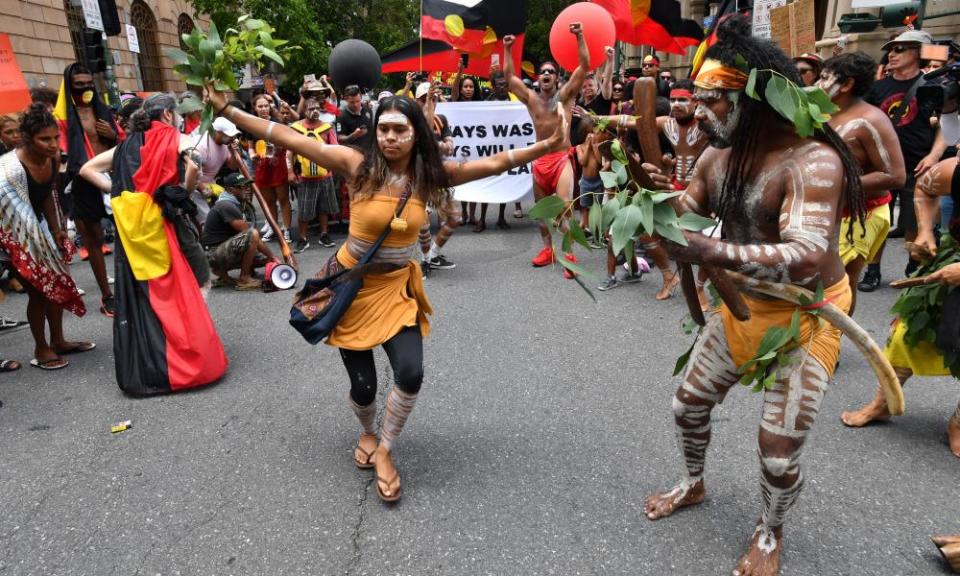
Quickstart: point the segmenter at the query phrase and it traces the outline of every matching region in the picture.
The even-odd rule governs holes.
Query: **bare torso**
[[[554,133],[560,120],[557,114],[557,106],[562,104],[566,117],[570,117],[574,103],[574,97],[563,98],[561,90],[555,90],[549,94],[535,92],[531,90],[528,103],[528,110],[533,121],[536,136],[538,140],[546,138]]]
[[[103,152],[112,147],[113,143],[108,143],[102,142],[96,129],[97,119],[92,107],[86,106],[77,106],[76,109],[84,132],[93,149],[95,155]]]
[[[879,176],[892,173],[897,166],[902,172],[903,162],[898,140],[889,119],[877,108],[862,101],[858,101],[847,109],[835,114],[830,122],[831,127],[839,134],[854,156],[864,176],[864,193],[868,200],[886,195],[888,190],[895,187],[871,175]]]
[[[679,184],[684,187],[689,184],[696,161],[706,148],[709,143],[706,134],[700,130],[697,122],[692,120],[686,124],[682,124],[672,117],[662,117],[657,119],[661,131],[674,148],[676,163],[674,169],[674,175]]]

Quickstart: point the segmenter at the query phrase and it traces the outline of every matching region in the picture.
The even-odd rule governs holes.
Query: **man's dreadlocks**
[[[786,121],[764,100],[756,100],[743,93],[735,105],[741,108],[738,122],[730,137],[731,151],[720,195],[718,216],[735,218],[742,215],[744,188],[756,167],[759,143],[767,128]],[[772,41],[751,36],[751,27],[748,20],[740,16],[734,16],[724,21],[718,28],[718,42],[707,51],[706,58],[718,60],[726,66],[743,69],[744,61],[748,70],[758,69],[755,87],[757,94],[763,95],[771,73],[762,70],[774,70],[799,86],[804,85],[794,64]],[[813,138],[830,146],[838,153],[842,161],[845,177],[845,184],[841,199],[849,215],[863,224],[866,211],[865,200],[860,181],[858,165],[840,136],[824,122],[823,127],[815,130]],[[853,226],[848,231],[852,242]]]

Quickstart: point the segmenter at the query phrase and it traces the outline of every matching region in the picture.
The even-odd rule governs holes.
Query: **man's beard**
[[[707,136],[709,144],[715,148],[730,148],[732,140],[732,135],[739,122],[740,108],[735,106],[728,114],[726,121],[720,122],[714,113],[706,107],[705,109],[706,121],[702,120],[699,123],[699,127]]]

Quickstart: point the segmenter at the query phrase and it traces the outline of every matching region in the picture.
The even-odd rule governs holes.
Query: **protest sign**
[[[757,37],[766,38],[771,38],[771,31],[770,10],[779,7],[786,5],[787,0],[756,0],[753,5],[752,18],[752,35]]]
[[[526,147],[536,142],[533,123],[525,106],[520,102],[490,101],[476,102],[439,103],[436,112],[447,117],[452,132],[455,148],[453,158],[469,161],[491,156],[510,149]],[[532,180],[529,165],[524,165],[495,176],[458,186],[455,190],[455,198],[460,201],[494,203],[507,203],[527,198],[532,200]]]
[[[8,34],[0,34],[0,114],[21,112],[31,105],[31,98],[29,89],[16,59]]]
[[[793,58],[805,53],[814,53],[816,48],[815,25],[814,0],[796,0],[790,4],[781,7],[773,8],[769,11],[770,31],[771,38],[778,43],[783,51]]]

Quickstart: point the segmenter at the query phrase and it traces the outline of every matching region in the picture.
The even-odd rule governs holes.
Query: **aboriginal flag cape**
[[[502,37],[508,35],[518,35],[524,32],[527,21],[527,0],[421,0],[421,38],[439,40],[449,45],[457,51],[480,55],[488,51]]]
[[[682,18],[680,4],[675,0],[592,0],[592,2],[605,8],[614,19],[617,39],[631,44],[650,46],[656,50],[683,55],[687,47],[698,44],[703,38],[703,30],[697,22]]]
[[[67,266],[47,228],[42,225],[29,200],[27,173],[14,150],[0,157],[0,249],[6,252],[18,274],[49,300],[81,317],[85,312],[84,304]]]
[[[138,395],[172,392],[209,384],[219,379],[227,369],[227,358],[194,275],[180,248],[173,223],[163,219],[161,208],[154,200],[154,194],[165,185],[177,185],[180,179],[178,154],[179,132],[173,127],[155,120],[148,131],[131,134],[115,151],[113,163],[113,189],[111,201],[120,241],[114,254],[116,269],[116,315],[114,321],[114,352],[118,385],[126,392]]]

